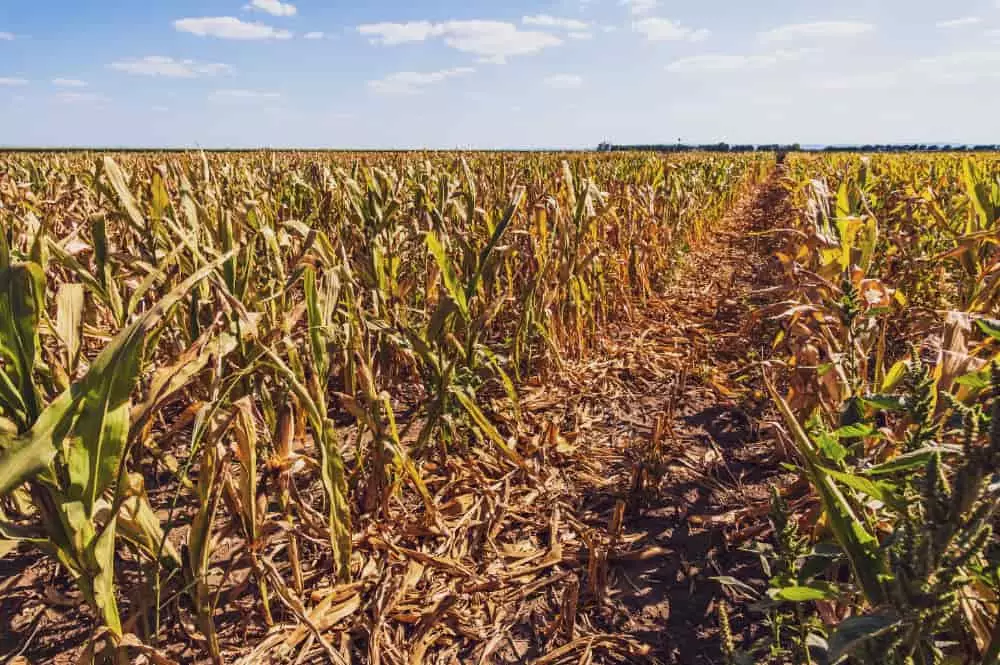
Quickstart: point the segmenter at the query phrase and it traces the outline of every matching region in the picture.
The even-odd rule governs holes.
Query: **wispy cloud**
[[[627,6],[633,15],[642,15],[647,14],[654,10],[658,5],[658,0],[619,0],[619,5]]]
[[[235,40],[254,40],[287,39],[292,38],[292,33],[287,30],[279,29],[260,23],[248,23],[234,17],[221,17],[185,18],[174,21],[174,29],[203,37],[212,37]]]
[[[818,39],[855,37],[873,32],[876,28],[872,23],[849,21],[827,21],[819,22],[784,25],[759,34],[759,40],[766,43],[773,42],[792,41],[801,39],[810,40]]]
[[[900,84],[901,78],[899,72],[871,72],[841,76],[823,77],[816,80],[815,87],[827,90],[876,90],[894,87]]]
[[[55,99],[61,103],[74,104],[97,104],[109,101],[108,97],[99,93],[85,92],[74,92],[66,91],[55,94]]]
[[[777,58],[771,55],[706,54],[680,58],[667,66],[668,71],[676,73],[716,71],[736,71],[748,69],[757,69],[771,66],[777,64]]]
[[[229,65],[218,63],[200,63],[190,59],[180,60],[164,56],[147,56],[142,58],[118,61],[110,64],[109,68],[135,75],[158,76],[173,78],[194,78],[206,76],[213,76],[230,73],[232,69]]]
[[[277,92],[242,89],[221,89],[213,92],[209,97],[210,101],[221,102],[252,102],[273,101],[281,98],[281,94]]]
[[[977,51],[962,51],[917,59],[913,64],[912,69],[922,80],[943,84],[972,84],[985,80],[1000,79],[1000,51],[975,50]]]
[[[468,75],[474,73],[475,69],[467,67],[455,68],[423,73],[419,72],[399,72],[391,74],[382,79],[369,81],[368,86],[372,91],[381,94],[415,94],[421,92],[428,86],[442,82],[452,78]]]
[[[979,17],[973,16],[967,16],[948,20],[943,20],[936,23],[936,27],[946,29],[964,27],[981,24],[983,20]]]
[[[15,34],[8,32],[0,32],[0,41],[13,41],[15,38]]]
[[[756,54],[707,54],[684,57],[673,62],[666,67],[667,71],[675,73],[733,72],[738,71],[763,69],[775,66],[780,63],[797,60],[817,50],[810,48],[792,50],[781,50],[770,53]]]
[[[688,41],[695,42],[705,40],[710,34],[709,30],[702,29],[693,29],[682,25],[678,22],[668,19],[651,17],[635,21],[632,25],[633,31],[644,35],[647,40],[654,41]]]
[[[311,31],[313,32],[308,32],[303,35],[303,38],[309,40],[317,40],[324,39],[326,35],[324,32],[316,31]]]
[[[447,46],[463,52],[477,55],[483,61],[501,64],[509,57],[536,53],[546,48],[560,45],[564,41],[556,36],[545,32],[519,29],[514,23],[482,20],[465,20],[439,23],[420,21],[405,23],[389,23],[367,24],[358,27],[358,33],[368,37],[372,44],[391,45],[425,41],[432,38],[441,38]]]
[[[30,82],[27,80],[22,78],[6,77],[0,77],[0,86],[23,86],[28,84]]]
[[[294,16],[297,12],[296,6],[290,3],[285,3],[278,0],[252,0],[249,4],[244,7],[246,9],[260,11],[276,16],[283,17]]]
[[[580,75],[566,74],[559,74],[545,78],[544,83],[547,87],[558,89],[576,89],[582,87],[583,83],[583,79]]]
[[[532,16],[526,16],[522,18],[522,23],[526,25],[566,30],[569,31],[585,31],[589,29],[591,25],[590,23],[576,19],[562,18],[544,14],[540,14]]]
[[[368,37],[371,43],[380,45],[391,46],[407,43],[424,41],[432,37],[440,36],[442,32],[439,24],[434,24],[427,21],[415,21],[403,23],[395,23],[387,22],[359,25],[358,32],[362,35]]]
[[[58,87],[77,88],[87,87],[87,82],[78,79],[62,78],[56,78],[52,80],[52,84]]]

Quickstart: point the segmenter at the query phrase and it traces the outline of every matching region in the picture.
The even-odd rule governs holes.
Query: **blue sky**
[[[586,147],[607,139],[618,143],[693,141],[838,143],[843,142],[999,142],[1000,72],[1000,0],[806,0],[698,0],[519,0],[505,4],[480,0],[377,0],[355,5],[319,0],[4,0],[0,6],[0,146],[130,146],[419,148]]]

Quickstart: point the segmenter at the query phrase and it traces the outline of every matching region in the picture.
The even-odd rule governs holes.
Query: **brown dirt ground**
[[[277,627],[266,631],[244,563],[234,565],[228,604],[215,616],[227,662],[278,662],[429,663],[721,663],[715,604],[725,595],[713,576],[732,576],[752,584],[763,577],[756,558],[739,547],[769,534],[766,519],[770,487],[795,480],[781,470],[778,448],[769,437],[767,403],[761,392],[759,362],[767,358],[772,331],[753,317],[777,277],[767,238],[753,233],[783,226],[791,212],[777,174],[753,190],[686,255],[661,298],[635,305],[628,320],[614,325],[587,362],[569,363],[527,391],[522,404],[526,426],[518,440],[528,466],[517,470],[484,453],[473,461],[426,469],[439,511],[432,518],[412,496],[401,500],[387,516],[363,518],[356,526],[356,584],[337,588],[330,582],[328,553],[312,543],[307,529],[297,529],[306,565],[305,608],[286,607],[272,597]],[[33,553],[22,551],[0,559],[0,662],[73,662],[93,629],[90,617],[65,574]],[[178,662],[203,662],[197,634],[181,603],[167,612],[168,633],[160,650]],[[286,533],[279,531],[272,560],[277,574],[289,581]],[[733,628],[749,639],[755,632],[744,607],[733,600]],[[322,641],[300,622],[304,612],[324,637]]]

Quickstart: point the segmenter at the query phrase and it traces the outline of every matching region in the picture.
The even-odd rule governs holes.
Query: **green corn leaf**
[[[4,369],[0,368],[0,404],[18,431],[27,430],[30,426],[27,407],[24,401],[20,390],[13,379]]]
[[[33,373],[39,348],[38,327],[44,304],[45,277],[41,267],[33,263],[14,264],[0,271],[0,358],[8,367],[4,370],[11,386],[16,388],[18,397],[13,406],[24,408],[23,412],[12,414],[22,421],[22,425],[30,426],[40,413],[40,395],[34,382]]]
[[[977,319],[976,322],[982,332],[993,339],[1000,341],[1000,320],[990,319]]]
[[[423,499],[429,511],[433,509],[433,499],[417,468],[409,454],[406,447],[400,439],[394,412],[390,396],[383,392],[380,397],[383,411],[386,415],[389,427],[389,436],[393,450],[395,464],[403,469],[411,479]]]
[[[896,488],[889,483],[872,480],[863,476],[838,471],[822,467],[822,471],[840,483],[879,501],[890,507],[897,512],[904,512],[906,505],[904,499],[897,493]]]
[[[325,326],[325,320],[322,316],[317,289],[317,278],[315,270],[310,265],[304,269],[303,278],[304,290],[309,330],[310,347],[314,361],[318,368],[319,375],[325,379],[329,371],[329,356],[326,345],[323,340],[323,330]]]
[[[876,433],[875,428],[871,425],[864,423],[856,423],[856,424],[844,426],[835,430],[830,434],[839,439],[850,438],[856,438],[869,437]]]
[[[850,217],[855,214],[856,209],[856,205],[853,194],[852,182],[846,178],[839,186],[837,196],[835,213],[836,217],[842,219]]]
[[[882,393],[886,393],[894,389],[906,375],[908,364],[904,359],[894,364],[884,378],[879,389]]]
[[[328,524],[338,580],[344,583],[349,582],[351,577],[350,564],[352,546],[351,533],[351,517],[348,499],[348,486],[344,463],[339,447],[339,443],[333,421],[325,419],[323,430],[316,435],[321,455],[321,476],[329,505],[328,516]]]
[[[476,404],[463,390],[455,388],[452,393],[469,415],[481,432],[498,446],[505,456],[518,466],[524,466],[524,462],[520,455],[511,447]]]
[[[188,534],[188,564],[192,579],[193,595],[196,615],[207,642],[207,647],[215,662],[222,662],[217,656],[219,649],[218,640],[212,613],[212,596],[209,585],[208,576],[214,542],[212,535],[212,526],[219,506],[223,485],[221,478],[227,460],[224,447],[217,439],[205,443],[198,476],[197,491],[199,503]],[[226,418],[223,414],[217,412],[210,417],[214,420]],[[226,424],[214,423],[224,430]]]
[[[121,356],[119,362],[100,377],[100,381],[84,394],[80,407],[80,413],[66,452],[67,467],[70,486],[68,492],[69,496],[82,502],[89,516],[93,514],[94,506],[102,494],[114,482],[125,446],[129,427],[130,394],[138,374],[142,349],[140,343]]]
[[[990,387],[991,383],[991,368],[988,366],[980,370],[971,372],[961,376],[954,380],[956,384],[970,389],[974,391],[981,391]]]
[[[901,625],[898,618],[889,614],[873,614],[871,615],[850,617],[841,622],[829,639],[829,650],[826,661],[832,665],[841,662],[857,649],[871,640],[881,636]]]
[[[465,292],[461,289],[452,263],[436,234],[432,231],[426,234],[426,243],[438,266],[448,294],[462,315],[464,319],[468,320],[469,316],[468,302],[465,296]]]
[[[125,316],[124,307],[117,281],[114,276],[114,270],[111,264],[109,254],[110,250],[107,235],[106,222],[102,217],[94,220],[92,225],[95,261],[97,265],[98,278],[102,286],[102,291],[105,296],[118,324],[123,325]]]
[[[887,573],[885,561],[880,554],[877,540],[867,529],[864,523],[858,518],[830,475],[822,467],[812,442],[800,424],[789,406],[770,381],[765,377],[768,389],[792,434],[793,442],[805,462],[807,474],[815,490],[819,495],[833,534],[847,555],[852,569],[868,601],[874,605],[881,603],[885,596],[881,579]]]
[[[78,452],[73,463],[77,477],[73,483],[80,493],[94,496],[108,480],[107,471],[109,467],[95,452],[106,450],[109,456],[113,454],[122,425],[122,404],[127,409],[128,395],[135,383],[146,338],[173,307],[191,288],[217,268],[217,263],[202,268],[161,299],[157,304],[114,338],[97,357],[84,377],[65,391],[43,411],[29,431],[11,441],[0,441],[0,496],[4,495],[25,480],[43,470],[51,463],[64,440],[74,428],[85,404],[100,409],[99,413],[87,414],[85,430],[89,436],[104,437],[71,444],[88,449],[86,453]],[[81,473],[92,473],[94,478],[84,478]],[[123,411],[127,432],[127,410]]]
[[[523,188],[519,188],[500,221],[494,230],[488,243],[479,255],[476,272],[469,284],[465,294],[468,302],[475,296],[478,285],[482,278],[488,262],[514,217],[526,193]]]
[[[807,602],[823,600],[835,600],[842,595],[835,585],[829,584],[816,583],[816,584],[805,586],[792,586],[768,590],[768,594],[772,599],[793,602]]]
[[[967,194],[974,208],[978,225],[969,224],[966,229],[966,234],[988,229],[993,221],[993,207],[984,181],[978,168],[970,157],[963,162],[963,180]]]
[[[111,520],[98,532],[85,506],[80,501],[64,501],[59,506],[59,516],[67,542],[57,543],[59,559],[67,564],[89,604],[97,611],[106,627],[116,636],[122,636],[122,627],[114,591],[114,541],[116,529],[116,520]]]
[[[56,455],[58,446],[73,426],[78,410],[79,403],[68,389],[44,411],[29,431],[18,437],[6,437],[0,433],[0,450],[4,450],[0,458],[0,497],[7,494],[27,479],[39,473],[51,464]]]
[[[4,270],[10,267],[11,263],[11,258],[10,247],[8,239],[8,231],[0,230],[0,270]]]
[[[153,174],[150,185],[150,201],[155,222],[165,215],[170,205],[169,195],[165,185],[163,177],[158,169]]]
[[[901,412],[905,411],[907,407],[904,398],[898,396],[888,395],[870,395],[860,399],[861,403],[865,406],[879,410],[891,412]]]
[[[93,603],[101,615],[105,625],[117,636],[122,635],[122,627],[115,592],[115,564],[114,557],[117,520],[111,519],[89,544],[85,551],[85,556],[92,575],[92,584]]]
[[[941,452],[960,454],[962,451],[960,447],[954,446],[942,446],[924,448],[900,455],[892,459],[865,470],[865,475],[874,477],[899,473],[925,467],[932,456]]]

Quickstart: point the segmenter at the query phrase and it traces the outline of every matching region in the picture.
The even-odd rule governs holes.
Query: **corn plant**
[[[997,255],[988,230],[995,222],[992,179],[968,158],[940,157],[928,165],[914,158],[846,159],[838,156],[793,159],[789,184],[801,207],[802,225],[783,231],[787,239],[779,254],[788,278],[780,317],[787,323],[776,344],[790,353],[787,394],[768,384],[823,519],[815,531],[820,543],[797,558],[793,577],[782,571],[772,578],[771,598],[798,602],[791,624],[815,637],[807,649],[799,638],[794,662],[846,662],[943,663],[965,658],[997,659],[997,560],[994,533],[996,500],[998,372],[993,322],[981,315],[983,302],[992,302],[995,284],[989,276]],[[945,309],[933,323],[942,333],[931,347],[927,314],[918,317],[914,302]],[[819,615],[825,624],[819,634],[810,632]],[[833,196],[827,182],[832,178],[840,182]],[[926,280],[931,268],[938,270],[936,280]],[[920,215],[930,216],[927,226],[919,226]]]

